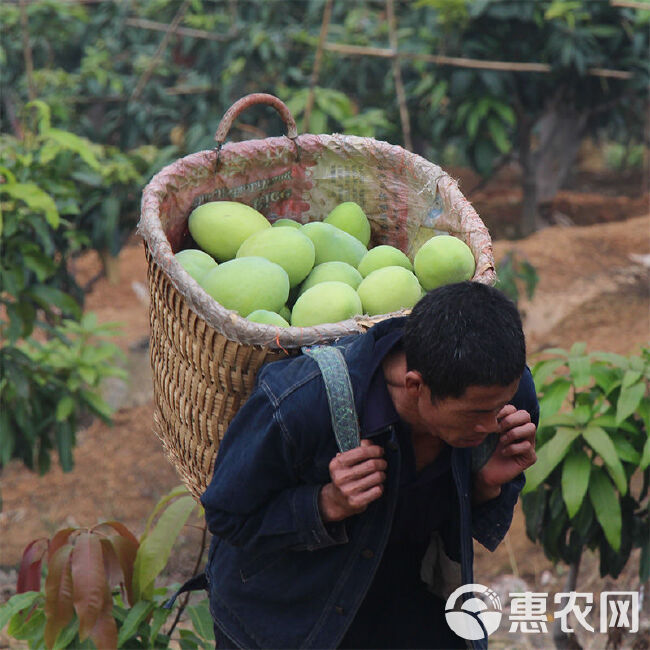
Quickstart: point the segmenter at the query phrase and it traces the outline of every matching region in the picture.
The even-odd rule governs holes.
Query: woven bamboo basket
[[[491,241],[487,229],[451,177],[438,166],[397,146],[369,138],[341,135],[297,134],[295,122],[285,105],[273,95],[253,94],[240,99],[226,112],[216,133],[216,149],[191,154],[162,169],[143,190],[141,219],[137,228],[144,241],[150,296],[150,350],[154,389],[154,430],[162,442],[167,455],[192,494],[198,498],[209,482],[218,447],[232,418],[252,390],[258,369],[265,363],[298,353],[302,345],[327,344],[341,337],[362,332],[380,320],[407,312],[351,319],[337,323],[305,328],[282,328],[250,322],[214,301],[175,260],[174,253],[193,244],[187,226],[188,216],[195,207],[212,200],[235,200],[251,205],[272,221],[285,216],[304,223],[323,219],[340,201],[355,201],[363,207],[372,225],[371,245],[393,244],[412,257],[422,243],[435,234],[452,234],[471,246],[477,264],[474,280],[493,285],[495,278]],[[287,127],[287,136],[223,144],[234,120],[248,106],[263,103],[276,108]]]

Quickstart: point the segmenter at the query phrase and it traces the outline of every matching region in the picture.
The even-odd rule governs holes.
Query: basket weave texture
[[[170,460],[193,495],[198,498],[209,482],[218,446],[232,418],[253,389],[257,372],[264,363],[297,354],[302,345],[330,343],[341,337],[362,332],[379,320],[406,312],[370,317],[359,317],[338,323],[305,328],[282,328],[254,323],[219,305],[189,276],[176,260],[173,254],[191,244],[187,227],[188,216],[194,207],[213,200],[235,200],[254,206],[271,221],[288,216],[302,223],[321,220],[341,201],[355,201],[363,207],[372,225],[371,245],[392,244],[412,257],[422,243],[435,234],[454,234],[470,246],[477,262],[473,280],[493,285],[495,278],[491,241],[487,229],[452,178],[438,166],[397,146],[365,137],[305,134],[295,138],[279,137],[228,144],[219,151],[203,151],[178,160],[158,173],[144,189],[139,231],[144,240],[150,295],[150,348],[154,388],[154,428]]]

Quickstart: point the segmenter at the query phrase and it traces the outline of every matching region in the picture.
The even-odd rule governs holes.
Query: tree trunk
[[[524,237],[533,233],[537,229],[538,223],[537,200],[536,171],[531,146],[531,124],[525,117],[520,124],[518,135],[518,144],[519,158],[522,169],[522,184],[523,194],[522,217],[518,233],[519,236]]]
[[[535,179],[538,203],[551,201],[563,184],[576,159],[585,130],[588,117],[588,113],[579,113],[573,109],[560,105],[543,114],[537,125],[539,132],[539,147],[533,154],[535,169]]]
[[[549,102],[543,115],[534,126],[526,117],[519,116],[518,149],[523,178],[522,183],[523,197],[522,214],[519,235],[523,237],[530,235],[541,225],[539,205],[552,200],[565,181],[576,159],[589,116],[588,112],[579,113],[562,101],[562,96],[558,92],[558,96]],[[533,129],[535,133],[536,147],[533,149]]]
[[[561,619],[557,618],[553,624],[553,640],[555,645],[558,650],[573,650],[581,648],[574,633],[566,633],[561,630]],[[568,593],[576,590],[577,580],[581,557],[578,557],[577,561],[569,566],[569,573],[566,582],[564,591]]]

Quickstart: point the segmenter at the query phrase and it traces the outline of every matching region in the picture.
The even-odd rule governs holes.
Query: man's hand
[[[474,503],[480,503],[499,496],[502,485],[513,479],[536,462],[535,445],[536,426],[531,420],[529,412],[522,410],[518,410],[510,404],[503,407],[497,416],[499,422],[501,435],[497,446],[492,456],[475,477],[474,482],[473,499]]]
[[[364,511],[371,502],[379,498],[383,493],[383,484],[385,480],[387,463],[383,458],[384,452],[383,446],[373,445],[368,439],[362,439],[360,447],[338,454],[333,458],[329,465],[330,474],[332,481],[323,486],[319,494],[318,503],[321,516],[324,522],[339,521],[353,515]]]

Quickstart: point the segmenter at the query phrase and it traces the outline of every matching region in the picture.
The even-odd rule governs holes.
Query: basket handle
[[[293,140],[297,137],[297,129],[295,121],[288,108],[281,100],[273,95],[264,93],[254,93],[245,96],[234,103],[226,112],[222,118],[215,135],[215,140],[217,144],[216,149],[220,150],[233,123],[239,114],[251,106],[258,104],[268,104],[278,111],[287,128],[287,137]]]

